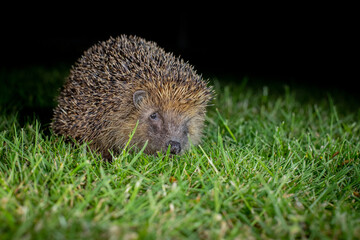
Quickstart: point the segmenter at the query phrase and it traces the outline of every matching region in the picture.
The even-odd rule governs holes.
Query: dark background
[[[1,41],[1,67],[14,69],[32,65],[55,66],[61,63],[72,65],[86,49],[96,43],[121,34],[136,35],[156,42],[167,51],[171,51],[188,61],[201,73],[210,77],[233,76],[240,81],[245,76],[263,80],[267,85],[275,81],[302,84],[310,87],[315,86],[325,89],[341,89],[353,94],[357,95],[358,67],[358,43],[356,17],[352,12],[352,6],[339,7],[335,5],[307,6],[275,6],[274,10],[261,5],[250,10],[245,7],[230,6],[224,9],[213,8],[212,11],[192,9],[192,5],[160,10],[137,11],[136,6],[122,8],[109,5],[105,11],[96,5],[90,10],[80,9],[69,14],[66,10],[58,14],[56,7],[45,10],[28,11],[24,8],[22,12],[2,18]]]

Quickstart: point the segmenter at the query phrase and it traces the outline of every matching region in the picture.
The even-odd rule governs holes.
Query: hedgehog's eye
[[[150,115],[150,119],[153,120],[159,119],[158,118],[158,113],[156,112],[154,113],[153,113]]]

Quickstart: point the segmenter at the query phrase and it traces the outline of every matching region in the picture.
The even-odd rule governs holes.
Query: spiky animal
[[[182,154],[189,146],[189,141],[196,145],[201,139],[206,107],[213,96],[213,90],[196,72],[192,66],[172,54],[166,52],[155,43],[138,37],[122,35],[99,43],[88,49],[72,68],[69,76],[58,98],[58,105],[55,109],[51,127],[56,134],[62,135],[73,138],[80,142],[89,142],[91,148],[101,152],[104,158],[110,158],[109,150],[119,152],[129,140],[129,135],[139,123],[130,144],[142,148],[147,141],[145,152],[152,155],[158,151],[166,151],[170,145],[170,154]]]

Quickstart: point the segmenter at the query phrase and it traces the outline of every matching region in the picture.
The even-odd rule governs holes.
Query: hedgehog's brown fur
[[[118,151],[123,148],[128,141],[131,132],[139,121],[136,131],[131,142],[141,148],[148,141],[145,152],[153,154],[161,150],[165,150],[171,140],[182,143],[180,150],[173,153],[181,153],[189,147],[188,138],[194,145],[200,142],[206,108],[213,95],[213,90],[194,70],[189,64],[158,47],[156,43],[147,41],[139,37],[123,35],[95,45],[85,52],[72,69],[65,85],[58,99],[58,105],[55,109],[53,121],[51,126],[55,133],[76,139],[81,142],[90,142],[90,147],[103,153],[105,157],[110,157],[108,150]],[[149,120],[151,114],[156,120]]]

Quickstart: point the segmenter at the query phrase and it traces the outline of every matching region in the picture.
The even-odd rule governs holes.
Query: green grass
[[[6,94],[2,99],[0,122],[0,239],[7,239],[275,239],[360,239],[360,143],[359,106],[340,95],[323,94],[319,96],[309,89],[258,84],[251,84],[251,79],[237,84],[231,82],[213,81],[218,96],[209,110],[204,140],[201,146],[195,146],[183,156],[170,158],[166,155],[150,156],[141,153],[131,153],[127,148],[109,164],[101,161],[100,156],[87,150],[86,145],[71,144],[48,132],[48,123],[32,117],[23,122],[19,120],[23,104],[35,109],[51,108],[56,94],[61,83],[62,76],[66,76],[67,70],[45,69],[25,69],[19,72],[2,72],[1,77],[15,80],[36,70],[41,80],[32,82],[31,89],[38,89],[36,95],[26,87],[18,86],[17,95]],[[16,96],[20,103],[9,104]],[[27,91],[33,93],[31,103]]]

